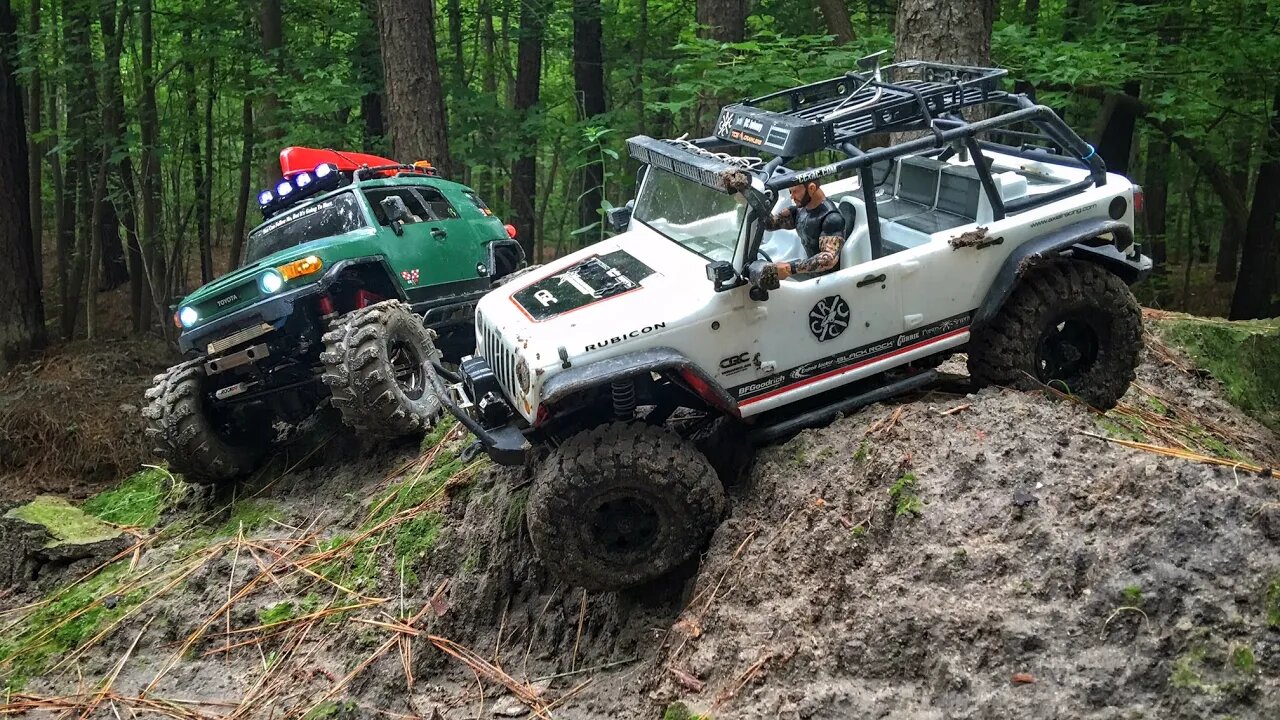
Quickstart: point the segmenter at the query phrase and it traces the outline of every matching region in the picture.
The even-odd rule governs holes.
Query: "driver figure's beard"
[[[811,201],[811,193],[806,187],[804,196],[798,205],[798,208],[807,208],[807,207]]]

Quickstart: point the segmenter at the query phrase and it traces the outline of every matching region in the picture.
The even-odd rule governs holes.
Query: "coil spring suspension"
[[[611,384],[614,417],[617,421],[634,419],[636,404],[636,395],[633,381],[629,380],[615,381]]]

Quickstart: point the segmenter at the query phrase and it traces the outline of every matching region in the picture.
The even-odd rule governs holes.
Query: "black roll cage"
[[[872,165],[915,153],[947,159],[960,144],[973,157],[975,169],[996,221],[1106,183],[1106,166],[1093,148],[1048,107],[1036,104],[1025,95],[1000,91],[997,84],[1006,70],[905,60],[880,69],[887,81],[872,73],[851,71],[842,76],[727,105],[720,114],[715,135],[687,142],[658,140],[642,135],[628,139],[629,154],[643,164],[655,166],[723,193],[742,192],[756,218],[770,213],[779,190],[827,177],[859,172],[873,249],[882,247]],[[983,150],[1089,170],[1089,177],[1042,194],[1004,202],[996,187]],[[846,159],[804,170],[784,169],[794,158],[823,150],[842,153]],[[862,150],[856,141],[872,134],[928,132],[886,147]],[[773,158],[753,166],[735,163],[724,156],[741,147],[770,152]],[[1005,111],[972,123],[963,117],[961,109],[977,105],[995,106]],[[764,233],[758,222],[749,237],[746,258],[754,257]],[[977,139],[982,132],[1009,137],[1022,143],[1016,146]],[[1015,130],[1009,126],[1029,123],[1037,132]],[[784,101],[789,106],[782,110],[765,109]],[[743,175],[752,182],[744,187]]]

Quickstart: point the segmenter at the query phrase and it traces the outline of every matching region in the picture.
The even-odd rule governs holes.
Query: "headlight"
[[[516,379],[520,389],[523,393],[527,393],[530,389],[530,371],[527,361],[522,357],[520,357],[515,368]]]
[[[281,289],[285,281],[283,275],[276,270],[272,269],[267,271],[262,274],[259,280],[260,289],[267,294],[273,294]]]
[[[179,313],[179,319],[184,328],[189,328],[195,325],[199,318],[198,313],[193,307],[187,306],[182,308]]]

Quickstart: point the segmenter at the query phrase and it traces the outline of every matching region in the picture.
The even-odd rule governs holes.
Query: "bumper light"
[[[317,256],[312,255],[289,263],[278,267],[277,269],[285,281],[292,280],[296,278],[316,273],[323,267],[323,261]]]
[[[188,306],[181,308],[178,314],[178,318],[181,324],[185,328],[190,328],[196,324],[199,318],[198,313],[193,307]]]
[[[279,291],[283,286],[285,279],[283,275],[278,271],[273,269],[265,272],[259,277],[259,285],[261,290],[266,294],[272,294]]]

